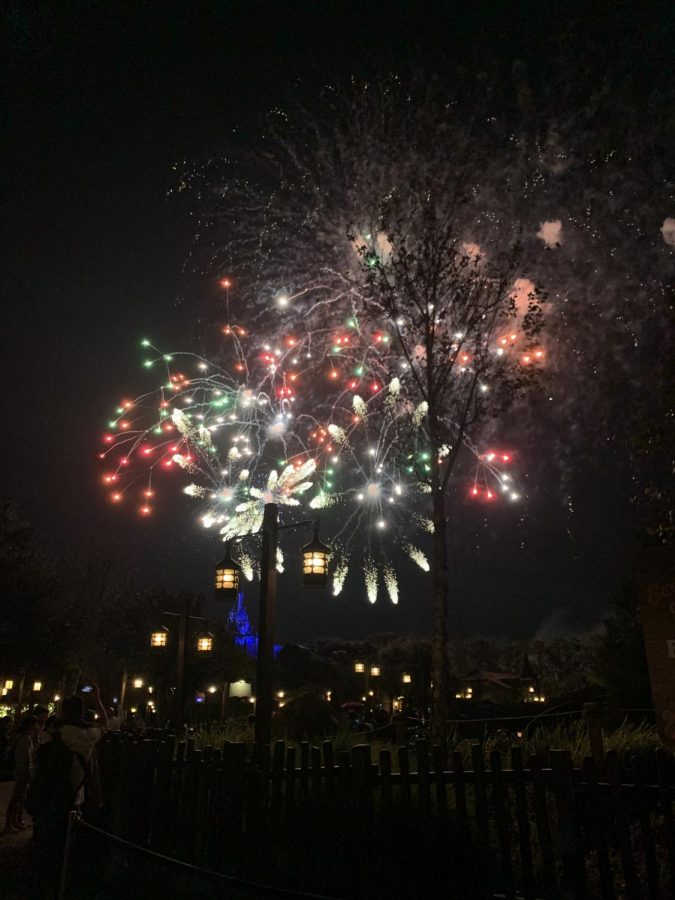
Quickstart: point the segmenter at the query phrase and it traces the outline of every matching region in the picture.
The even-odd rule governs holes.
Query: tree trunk
[[[435,490],[433,496],[434,545],[432,578],[433,602],[432,675],[433,682],[432,697],[432,735],[434,743],[440,744],[446,753],[448,744],[448,717],[450,710],[450,677],[448,659],[448,560],[444,496],[440,490]]]

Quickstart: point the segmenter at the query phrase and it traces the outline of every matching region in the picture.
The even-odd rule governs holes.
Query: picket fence
[[[623,760],[612,753],[574,769],[569,752],[559,749],[525,760],[519,747],[512,747],[508,760],[495,750],[486,761],[481,745],[472,748],[470,769],[456,752],[447,761],[425,741],[393,751],[383,749],[374,763],[369,744],[336,753],[330,741],[318,747],[303,743],[297,749],[278,741],[270,750],[234,743],[197,750],[192,741],[140,740],[110,734],[98,750],[106,828],[136,845],[228,875],[296,890],[344,898],[523,898],[527,900],[575,898],[650,900],[675,897],[675,832],[672,809],[675,781],[674,757],[664,751]]]

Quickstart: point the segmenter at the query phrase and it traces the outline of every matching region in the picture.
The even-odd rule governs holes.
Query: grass
[[[507,757],[512,746],[521,747],[525,759],[534,754],[545,760],[550,749],[566,749],[570,751],[575,766],[580,765],[585,757],[590,756],[590,746],[584,721],[580,719],[552,725],[543,725],[527,730],[518,738],[515,733],[499,732],[487,736],[482,743],[485,755],[495,750]],[[622,757],[649,753],[662,745],[654,726],[645,722],[636,724],[626,721],[617,728],[603,731],[604,746],[606,751],[614,751]],[[253,737],[252,726],[241,720],[234,720],[221,726],[212,725],[195,732],[197,747],[210,746],[221,747],[226,741],[250,743]],[[378,739],[376,735],[369,741],[367,735],[355,733],[346,722],[341,724],[331,739],[335,755],[341,751],[349,751],[358,744],[370,743],[373,760],[378,760],[380,749],[392,750],[395,762],[397,743]],[[476,740],[460,739],[456,733],[451,739],[451,749],[461,753],[466,767],[470,763],[472,747]],[[326,738],[309,736],[308,742],[319,747]],[[287,746],[298,746],[298,741],[286,740]]]

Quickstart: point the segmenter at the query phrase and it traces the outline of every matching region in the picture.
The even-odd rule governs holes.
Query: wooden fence
[[[369,744],[336,754],[331,743],[293,748],[277,742],[270,755],[236,742],[198,751],[192,742],[136,741],[111,734],[98,750],[107,828],[136,844],[194,864],[250,880],[344,898],[477,898],[501,896],[529,898],[626,898],[640,900],[675,897],[675,834],[672,809],[675,765],[667,752],[622,761],[610,752],[598,764],[589,758],[576,770],[567,751],[559,750],[525,760],[516,746],[507,758],[494,751],[486,761],[481,745],[473,746],[470,767],[455,752],[446,766],[439,749],[419,740],[413,749],[382,750],[374,763]]]

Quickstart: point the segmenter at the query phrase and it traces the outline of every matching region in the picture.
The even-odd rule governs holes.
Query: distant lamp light
[[[213,685],[212,685],[207,688],[207,692],[210,694],[213,694],[217,692],[217,687]]]
[[[354,669],[355,673],[364,673],[365,671],[365,664],[361,662],[356,662],[354,665]]]
[[[14,685],[14,681],[11,679],[7,679],[4,686],[7,691],[9,691],[13,689]]]
[[[59,694],[55,694],[53,700],[55,703],[59,702],[61,698]]]
[[[201,655],[205,655],[211,653],[213,649],[213,634],[209,632],[203,632],[197,636],[196,645],[197,652]]]
[[[230,697],[243,698],[247,698],[251,696],[251,683],[244,680],[240,680],[236,682],[230,683],[229,690]]]
[[[324,587],[327,583],[328,561],[331,549],[320,541],[318,535],[318,525],[315,524],[313,539],[302,548],[303,558],[303,587]]]
[[[152,651],[158,651],[160,652],[166,649],[168,641],[168,635],[169,633],[167,628],[163,626],[151,631],[150,640],[150,647]]]
[[[215,567],[214,595],[216,599],[221,599],[226,601],[235,599],[239,589],[239,583],[241,570],[241,566],[232,558],[228,542],[225,558],[218,563]]]
[[[149,685],[147,689],[149,694],[153,694],[154,690],[154,687]]]
[[[373,665],[370,669],[370,673],[371,677],[379,677],[381,673],[381,670],[379,666]]]
[[[404,673],[402,677],[402,682],[405,684],[410,684],[412,681],[412,677],[410,673]]]
[[[33,689],[32,687],[33,692],[37,692],[41,691],[42,687],[42,682],[40,681],[35,681],[33,684]]]
[[[133,681],[133,686],[135,689],[139,689],[143,687],[145,681],[141,678],[135,678]]]

